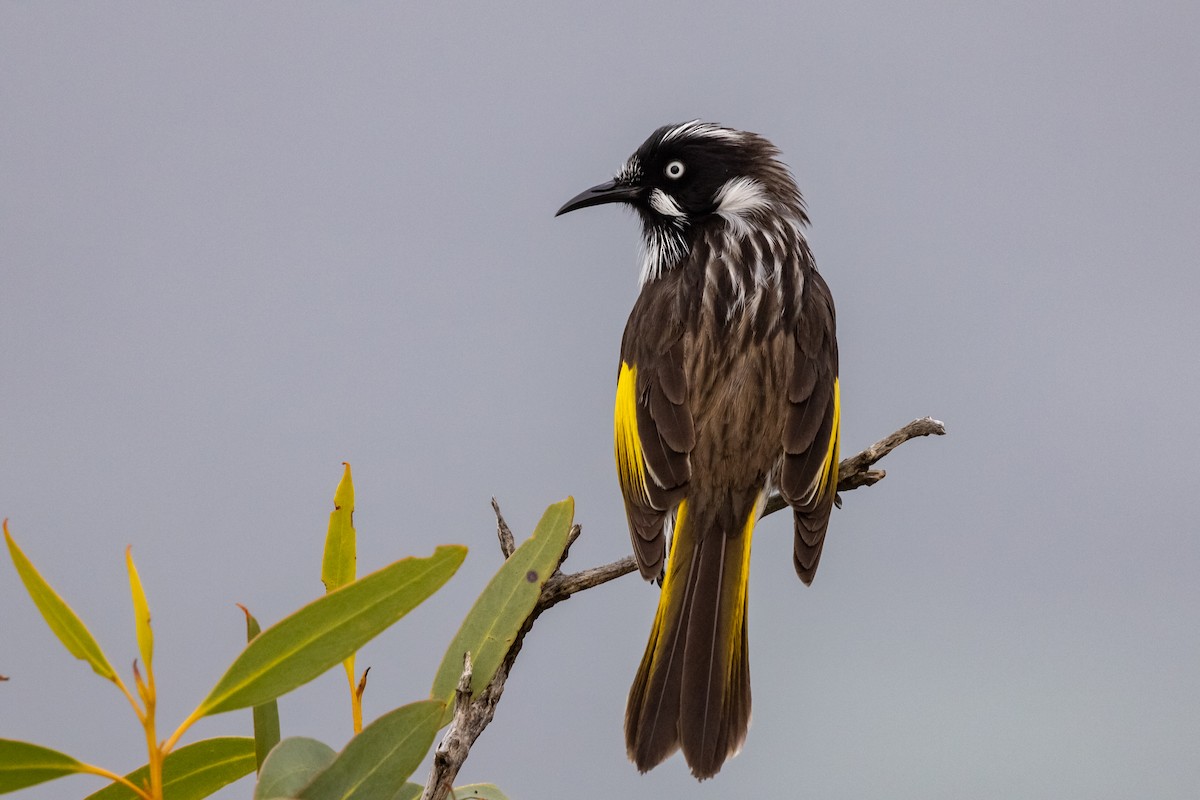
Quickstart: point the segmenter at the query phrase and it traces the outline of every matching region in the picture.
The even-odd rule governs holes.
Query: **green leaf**
[[[126,552],[126,562],[129,575],[133,608],[134,612],[136,636],[141,657],[148,670],[152,668],[153,646],[153,636],[151,626],[151,618],[147,599],[135,564],[132,557],[132,547],[128,546]]]
[[[393,795],[396,786],[405,781],[420,764],[431,745],[439,727],[445,704],[438,701],[424,700],[403,706],[385,714],[367,726],[347,744],[336,760],[299,793],[300,800],[372,800]]]
[[[199,800],[255,771],[254,741],[246,737],[220,737],[198,741],[173,751],[163,761],[163,782],[164,796],[173,800]],[[88,796],[85,800],[137,800],[138,796],[123,784],[113,783],[103,789]],[[134,785],[145,786],[149,784],[149,766],[143,766],[125,777]]]
[[[273,700],[256,705],[252,709],[255,746],[256,768],[261,772],[265,758],[280,741],[281,733],[277,700]],[[260,632],[260,625],[246,607],[239,605],[246,617],[247,633],[247,642],[252,641]]]
[[[318,774],[336,759],[336,753],[328,745],[313,739],[301,737],[290,737],[283,740],[270,753],[264,762],[254,794],[254,800],[292,800]]]
[[[405,558],[319,598],[266,630],[251,641],[200,705],[193,716],[210,715],[267,702],[311,680],[338,664],[437,590],[452,576],[467,555],[465,546],[439,546],[429,558]]]
[[[116,674],[96,641],[80,619],[44,579],[10,536],[6,519],[3,524],[3,531],[12,560],[25,587],[51,629],[72,655],[87,662],[97,674],[111,681],[116,681]]]
[[[333,591],[355,580],[356,564],[356,534],[353,526],[354,494],[350,464],[344,462],[344,474],[335,492],[334,509],[330,516],[322,564],[322,578],[327,592]]]
[[[85,765],[68,755],[31,743],[0,738],[0,793],[7,793],[67,775],[85,771]]]
[[[477,599],[446,652],[433,683],[431,698],[447,703],[447,712],[442,724],[447,724],[452,716],[455,690],[463,668],[463,653],[470,651],[473,669],[472,690],[476,694],[489,684],[520,629],[533,609],[544,585],[559,563],[568,538],[574,511],[573,498],[568,498],[547,508],[532,535],[504,563]]]
[[[417,800],[423,794],[424,788],[422,785],[409,782],[405,782],[389,800]]]
[[[478,783],[453,788],[453,795],[456,800],[508,800],[507,796],[497,787],[492,784]]]

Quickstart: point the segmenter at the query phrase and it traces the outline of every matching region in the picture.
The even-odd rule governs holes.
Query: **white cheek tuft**
[[[656,212],[666,217],[677,219],[684,219],[686,215],[672,198],[660,189],[656,188],[651,191],[649,198],[649,203]]]
[[[770,201],[760,182],[750,178],[735,178],[725,182],[716,195],[716,213],[723,217],[741,234],[745,234],[749,227],[749,218],[759,212],[769,209]]]

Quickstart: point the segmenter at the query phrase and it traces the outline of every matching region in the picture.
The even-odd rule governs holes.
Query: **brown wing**
[[[691,414],[687,407],[687,382],[683,366],[683,345],[679,339],[653,347],[654,340],[638,339],[637,309],[627,329],[618,378],[614,418],[615,452],[619,482],[624,498],[634,552],[641,574],[648,580],[658,578],[663,571],[666,553],[663,531],[665,517],[683,496],[690,477],[690,453],[695,443],[695,431]]]
[[[785,456],[780,478],[780,493],[794,511],[794,566],[800,578],[807,584],[811,583],[818,565],[838,482],[840,415],[838,376],[838,356],[834,305],[828,287],[817,272],[807,274],[803,309],[796,329],[794,362],[788,385],[788,407],[783,439]]]

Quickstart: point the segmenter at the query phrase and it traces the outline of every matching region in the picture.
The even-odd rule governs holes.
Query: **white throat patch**
[[[642,238],[642,266],[639,277],[639,286],[643,286],[649,282],[660,278],[663,274],[677,265],[687,252],[687,248],[682,227],[668,226],[670,227],[656,226],[647,227]]]

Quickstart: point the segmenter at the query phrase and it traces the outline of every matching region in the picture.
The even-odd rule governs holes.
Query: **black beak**
[[[633,202],[641,197],[641,187],[615,181],[610,181],[590,188],[577,195],[565,204],[556,212],[557,216],[585,207],[616,202]]]

